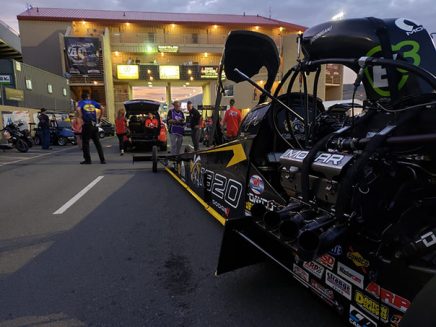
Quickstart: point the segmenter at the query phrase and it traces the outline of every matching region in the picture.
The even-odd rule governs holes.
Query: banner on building
[[[72,74],[79,74],[84,75],[91,74],[100,73],[99,63],[100,59],[100,41],[98,38],[84,37],[65,37],[66,63],[68,72]]]

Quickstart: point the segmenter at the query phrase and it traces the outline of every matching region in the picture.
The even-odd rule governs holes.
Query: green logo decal
[[[401,53],[403,58],[408,59],[410,58],[413,65],[420,66],[421,58],[419,54],[420,46],[418,42],[414,41],[406,40],[407,41],[402,41],[392,46],[392,51],[395,53]],[[375,82],[368,69],[365,69],[365,74],[368,80],[375,92],[381,96],[386,97],[390,97],[390,92],[381,88],[385,86],[377,86]],[[398,86],[398,90],[402,89],[406,83],[409,77],[408,72],[402,69],[397,69],[401,76]],[[381,53],[381,46],[379,45],[370,50],[365,56],[374,57],[376,54]]]

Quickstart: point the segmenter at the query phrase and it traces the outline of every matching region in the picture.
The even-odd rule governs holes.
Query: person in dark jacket
[[[191,136],[193,145],[195,151],[199,150],[199,142],[201,130],[200,128],[202,119],[201,115],[198,110],[194,108],[191,101],[187,101],[187,107],[190,117]]]
[[[46,150],[50,149],[50,121],[49,117],[46,113],[45,114],[46,110],[45,108],[41,108],[40,112],[38,115],[38,121],[39,119],[38,127],[40,130],[40,136],[42,149]]]
[[[79,101],[77,109],[83,121],[82,132],[82,146],[84,161],[80,162],[80,164],[91,164],[91,159],[89,145],[90,139],[92,139],[98,152],[101,164],[105,164],[106,163],[102,147],[100,141],[98,133],[98,129],[97,124],[100,119],[102,115],[103,108],[97,101],[91,100],[88,92],[84,91],[82,94],[82,99],[83,100]]]

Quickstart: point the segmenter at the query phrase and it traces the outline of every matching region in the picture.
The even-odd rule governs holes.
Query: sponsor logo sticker
[[[213,206],[214,206],[218,209],[224,214],[227,216],[229,215],[230,210],[229,208],[224,206],[215,200],[213,198],[212,202]]]
[[[325,268],[318,263],[314,261],[310,261],[312,262],[305,262],[303,263],[303,267],[312,274],[321,279]]]
[[[390,291],[380,287],[376,282],[370,282],[366,288],[367,292],[373,295],[378,299],[380,298],[381,301],[386,304],[404,313],[410,306],[410,301]]]
[[[331,270],[333,270],[335,263],[335,258],[332,256],[328,254],[324,254],[315,260],[324,266]]]
[[[302,282],[306,287],[309,282],[309,274],[303,269],[294,263],[293,266],[294,277],[301,282]]]
[[[350,304],[349,317],[349,323],[356,327],[377,327],[377,324],[354,306]]]
[[[332,248],[329,252],[329,254],[333,255],[334,256],[341,256],[343,254],[343,250],[341,245],[336,245],[336,246]]]
[[[348,252],[347,254],[347,258],[351,260],[357,267],[367,268],[370,264],[368,260],[367,260],[358,252],[352,251],[354,252]]]
[[[257,175],[253,175],[252,177],[251,175],[249,182],[249,186],[251,190],[254,194],[258,195],[262,194],[265,188],[263,179],[259,176]]]
[[[348,267],[340,262],[338,262],[337,271],[338,274],[356,286],[363,289],[364,285],[364,277],[363,275]]]
[[[327,270],[326,273],[326,278],[325,280],[327,285],[329,286],[334,290],[348,299],[351,300],[352,296],[352,288],[351,284],[347,282],[338,276],[331,272],[331,271]]]
[[[322,297],[332,301],[334,300],[334,294],[332,289],[326,287],[314,279],[311,279],[310,284],[313,290]]]
[[[402,316],[397,314],[395,314],[391,316],[390,321],[392,327],[399,327],[399,325],[402,319]]]
[[[379,305],[379,303],[368,296],[364,295],[361,291],[356,290],[355,294],[354,299],[357,305],[364,310],[369,313],[375,318],[378,319],[379,316],[383,322],[387,322],[389,319],[389,308],[383,305]]]

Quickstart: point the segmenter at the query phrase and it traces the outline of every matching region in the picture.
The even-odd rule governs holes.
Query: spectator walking
[[[235,100],[231,98],[230,103],[230,107],[225,113],[223,121],[223,126],[225,130],[225,135],[228,141],[230,141],[236,138],[239,130],[239,128],[242,118],[240,111],[234,106],[235,104]]]
[[[171,147],[171,154],[174,155],[180,154],[181,149],[183,141],[184,128],[185,122],[185,118],[183,112],[181,111],[181,107],[180,102],[176,100],[173,103],[174,108],[169,110],[167,118],[167,122],[169,126],[169,130]]]
[[[127,120],[125,116],[125,111],[124,109],[120,109],[119,111],[118,109],[117,117],[115,121],[115,131],[119,141],[119,147],[121,157],[124,153],[125,149],[125,139],[127,135]]]
[[[38,127],[40,130],[41,139],[41,143],[42,149],[49,150],[50,148],[50,121],[49,116],[45,113],[46,109],[41,107],[40,112],[38,115],[38,121],[39,119]]]
[[[78,111],[76,109],[74,116],[71,121],[72,129],[74,133],[77,145],[78,145],[79,149],[82,149],[82,131],[83,121]]]
[[[200,128],[201,124],[202,118],[198,110],[194,108],[191,101],[187,101],[187,107],[190,117],[191,137],[195,152],[199,150],[199,142],[201,130]]]
[[[90,139],[92,139],[98,152],[101,164],[105,164],[106,162],[104,156],[103,150],[99,139],[97,123],[100,119],[102,115],[103,107],[99,103],[95,101],[90,99],[90,95],[87,91],[83,91],[82,96],[82,100],[78,104],[78,110],[83,121],[82,132],[82,146],[84,161],[80,162],[80,164],[91,164],[91,159],[89,145]]]

